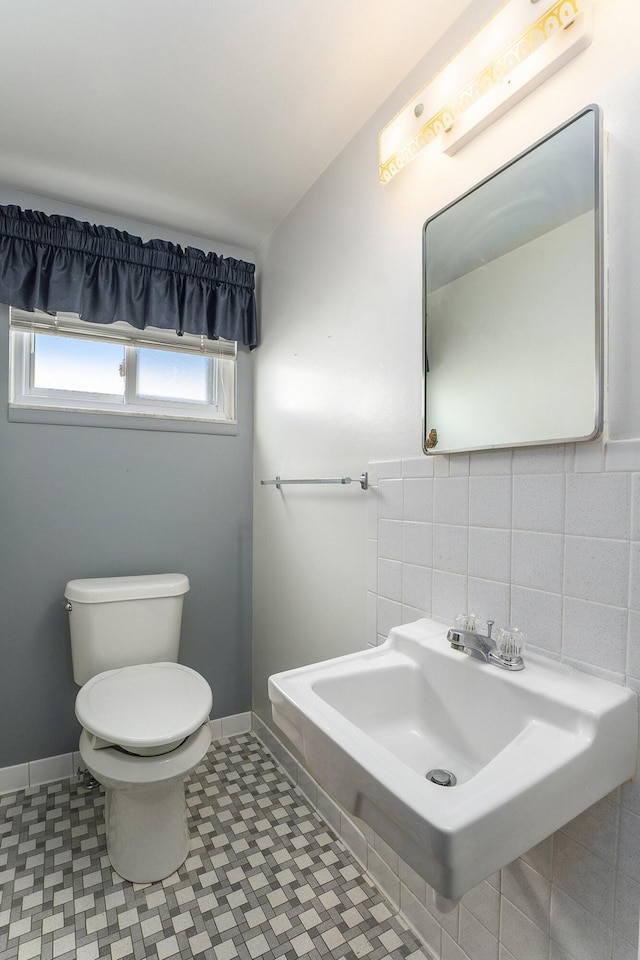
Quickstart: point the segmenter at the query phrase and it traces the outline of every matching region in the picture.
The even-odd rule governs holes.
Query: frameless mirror
[[[602,427],[602,377],[601,162],[599,109],[592,105],[426,221],[423,236],[424,302],[424,452],[439,453],[594,439]]]

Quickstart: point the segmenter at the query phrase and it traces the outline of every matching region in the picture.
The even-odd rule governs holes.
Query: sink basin
[[[635,694],[625,688],[531,653],[525,656],[525,670],[511,673],[450,648],[446,625],[425,619],[393,629],[383,645],[358,653],[277,674],[268,679],[274,721],[301,753],[310,772],[350,813],[367,823],[444,898],[456,899],[499,868],[512,861],[635,774],[638,731]],[[443,786],[426,778],[432,770],[452,772],[456,784]]]

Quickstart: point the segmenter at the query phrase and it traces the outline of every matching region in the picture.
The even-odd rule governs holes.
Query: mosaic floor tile
[[[429,960],[419,942],[389,907],[379,891],[258,740],[251,733],[217,741],[186,786],[192,840],[190,856],[180,870],[158,884],[128,884],[113,871],[106,855],[102,790],[86,791],[74,779],[0,797],[0,960],[128,960],[265,960],[321,960],[328,957],[347,960]]]

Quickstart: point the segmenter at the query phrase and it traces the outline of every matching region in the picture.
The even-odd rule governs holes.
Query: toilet
[[[74,681],[80,686],[74,710],[82,727],[79,748],[84,765],[104,787],[107,851],[114,870],[125,879],[139,884],[161,880],[180,868],[190,849],[184,781],[205,756],[211,741],[209,717],[213,701],[210,685],[198,672],[177,662],[184,594],[190,589],[187,576],[178,574],[69,580],[64,591],[69,618]]]

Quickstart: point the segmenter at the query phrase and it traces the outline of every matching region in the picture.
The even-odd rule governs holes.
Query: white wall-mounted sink
[[[274,721],[303,755],[310,772],[350,812],[367,823],[443,896],[454,900],[502,866],[511,862],[634,774],[638,733],[635,696],[631,690],[529,653],[524,671],[511,673],[450,648],[444,624],[426,619],[394,629],[380,647],[271,676],[268,683]],[[439,786],[425,777],[435,767],[451,771],[458,780],[454,786]]]

